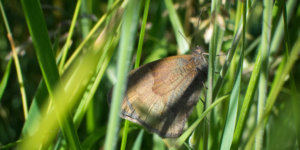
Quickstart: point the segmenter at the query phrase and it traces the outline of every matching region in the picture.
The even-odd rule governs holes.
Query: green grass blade
[[[227,112],[227,116],[222,137],[221,145],[220,149],[223,150],[229,150],[231,146],[232,141],[236,123],[237,115],[238,112],[237,112],[240,94],[241,81],[243,69],[244,54],[245,48],[245,44],[246,24],[246,3],[245,1],[242,5],[243,9],[243,16],[242,14],[243,22],[243,30],[242,41],[243,45],[242,46],[241,53],[238,66],[236,72],[236,76],[235,80],[231,94],[229,103],[229,107]]]
[[[207,81],[208,87],[207,85],[208,90],[207,91],[205,103],[205,107],[209,107],[213,102],[214,101],[213,96],[214,75],[215,73],[215,64],[217,48],[218,38],[218,31],[219,27],[216,21],[215,21],[210,24],[213,26],[213,31],[211,39],[209,45],[209,50],[208,69],[208,76]],[[211,130],[210,125],[206,124],[203,126],[204,138],[204,149],[209,149],[208,145],[210,136],[210,134],[212,134]],[[215,16],[219,15],[221,3],[221,1],[217,1],[213,0],[211,4],[211,13],[217,15]],[[212,116],[211,113],[208,113],[207,118],[209,122],[212,118],[210,117]]]
[[[27,119],[28,115],[27,99],[25,89],[23,78],[24,75],[22,73],[21,67],[18,56],[15,46],[13,37],[8,23],[7,19],[2,3],[2,1],[0,1],[0,8],[1,12],[4,22],[5,26],[7,30],[7,37],[11,47],[12,51],[12,55],[14,59],[17,75],[19,83],[21,96],[22,97],[22,101],[24,117],[25,121]]]
[[[300,106],[299,99],[297,96],[297,89],[295,83],[294,77],[292,73],[290,73],[291,75],[290,83],[291,85],[291,92],[293,107],[292,106],[293,112],[294,125],[295,127],[296,133],[295,133],[297,138],[297,142],[300,143],[300,120],[298,116],[300,114],[299,107]],[[300,149],[300,144],[298,144],[298,149]]]
[[[153,149],[151,150],[164,150],[165,149],[165,145],[163,141],[158,135],[154,134],[153,137]]]
[[[281,42],[284,36],[284,26],[283,19],[281,16],[278,23],[274,22],[272,22],[272,25],[277,25],[275,32],[271,35],[273,35],[272,40],[270,51],[270,55],[271,57],[269,58],[270,62],[274,61],[274,56],[278,50],[278,49],[282,43]],[[292,15],[297,3],[297,1],[293,1],[293,0],[291,1],[287,1],[287,21],[290,22],[291,18]],[[278,11],[280,11],[279,9]]]
[[[272,40],[270,52],[270,62],[271,62],[273,58],[272,59],[272,54],[275,53],[275,49],[277,49],[279,45],[278,43],[281,43],[282,38],[284,31],[281,29],[284,28],[283,18],[282,17],[278,23],[274,22],[271,24],[278,24],[277,27],[275,26],[272,27],[276,29]],[[269,94],[273,93],[273,92],[277,87],[279,80],[281,80],[281,75],[283,71],[283,69],[285,65],[287,59],[286,57],[288,56],[284,56],[283,60],[281,62],[278,69],[277,69],[275,78],[273,81]],[[286,17],[288,23],[291,15],[294,8],[295,8],[294,5],[295,5],[294,1],[288,1],[287,6],[287,14],[289,14],[290,15]],[[282,5],[284,4],[282,3],[281,3]]]
[[[108,126],[105,142],[105,148],[103,149],[110,150],[115,149],[117,132],[119,128],[120,119],[119,115],[121,106],[121,101],[123,100],[123,96],[125,91],[126,82],[126,74],[128,73],[130,58],[131,53],[133,49],[134,38],[138,21],[138,11],[139,5],[137,1],[129,1],[128,5],[124,13],[124,20],[121,29],[121,36],[119,48],[119,52],[117,65],[117,69],[118,73],[117,76],[118,81],[114,87],[112,98],[110,113],[109,117]]]
[[[257,110],[257,120],[260,120],[263,116],[265,106],[265,102],[267,98],[267,92],[268,72],[269,68],[268,67],[270,46],[271,38],[271,29],[272,9],[273,1],[271,0],[265,0],[263,4],[264,9],[263,10],[263,18],[262,25],[263,23],[262,37],[261,50],[262,48],[261,55],[261,68],[259,80],[259,94]],[[256,136],[255,145],[255,149],[260,150],[262,147],[263,139],[264,129],[262,126],[260,130]]]
[[[243,105],[241,109],[241,111],[240,115],[234,136],[233,145],[232,144],[233,149],[237,149],[240,142],[245,125],[246,121],[246,119],[248,116],[248,115],[253,98],[257,87],[258,81],[258,76],[261,64],[261,48],[260,48],[258,53],[257,56],[253,71],[251,75],[251,76],[247,90]],[[277,14],[278,13],[274,12],[276,10],[273,10],[273,14]],[[271,23],[273,24],[273,25],[278,23],[275,22]],[[272,28],[276,28],[276,26],[272,26]],[[277,20],[275,19],[273,18],[273,20]],[[272,16],[275,17],[277,16]],[[272,43],[274,42],[273,40]]]
[[[150,3],[150,0],[147,0],[145,3],[144,13],[143,17],[142,28],[141,28],[139,41],[138,48],[136,56],[135,67],[133,68],[138,68],[140,64],[140,61],[142,50],[144,39],[145,29],[147,21],[148,12]],[[128,120],[125,120],[124,129],[123,133],[122,140],[121,150],[125,150],[126,144],[128,133],[129,124],[130,124]]]
[[[34,135],[43,120],[42,116],[44,116],[46,112],[44,107],[47,107],[49,103],[49,95],[45,81],[44,82],[44,79],[41,80],[36,93],[29,110],[28,117],[26,121],[23,126],[21,137],[22,138],[27,138]]]
[[[78,14],[80,9],[81,3],[82,0],[78,0],[76,5],[75,12],[74,12],[71,24],[68,35],[65,45],[66,45],[64,50],[63,50],[64,52],[62,56],[62,59],[59,66],[59,72],[61,73],[63,72],[63,68],[65,63],[66,58],[69,48],[70,43],[73,33],[76,21],[77,21]]]
[[[132,150],[140,150],[141,148],[142,140],[143,138],[144,130],[140,130],[140,131],[136,139],[132,148]]]
[[[72,63],[75,59],[80,53],[85,44],[87,43],[96,32],[99,28],[104,22],[107,18],[107,16],[113,12],[115,12],[119,7],[122,3],[123,1],[123,6],[122,4],[123,9],[125,6],[126,8],[127,2],[126,0],[124,3],[123,0],[117,0],[119,1],[115,1],[115,2],[110,10],[106,11],[108,12],[104,14],[94,26],[86,37],[80,44],[76,49],[72,55],[65,64],[64,66],[64,70],[66,70]]]
[[[299,109],[300,103],[299,105],[299,100],[297,97],[297,91],[295,82],[293,72],[290,72],[290,78],[291,94],[293,106],[293,111],[294,125],[295,127],[297,140],[298,144],[298,148],[300,149],[300,120],[298,116],[300,113]],[[285,40],[286,52],[287,59],[289,59],[290,44],[288,28],[287,16],[286,7],[285,3],[283,3],[283,15],[285,36]]]
[[[82,36],[84,40],[85,39],[89,33],[90,29],[91,22],[90,20],[86,18],[82,18],[80,21],[81,25]],[[87,5],[87,0],[82,0],[80,12],[81,15],[84,15],[88,13],[92,13],[90,12],[89,11]]]
[[[189,48],[189,47],[188,43],[187,43],[179,32],[182,32],[180,33],[184,34],[184,31],[182,25],[176,12],[172,0],[165,0],[165,2],[167,9],[169,13],[170,20],[173,28],[173,30],[175,34],[176,40],[178,44],[178,48],[179,48],[178,54],[184,54],[188,52]]]
[[[240,91],[241,79],[242,71],[242,67],[241,67],[243,59],[243,55],[241,55],[240,60],[239,66],[238,66],[236,74],[236,78],[232,91],[230,98],[229,106],[227,114],[226,123],[225,125],[220,148],[222,150],[228,150],[230,149],[233,138],[233,135],[235,127],[237,115],[237,108],[239,100]]]
[[[280,16],[282,8],[284,1],[285,0],[275,0],[272,13],[272,23],[277,23],[281,15]],[[272,27],[271,37],[272,37],[276,29],[277,28]]]
[[[103,127],[98,129],[94,131],[93,132],[93,133],[86,138],[82,143],[82,148],[85,149],[90,149],[100,138],[104,137],[106,132],[105,132],[107,128],[108,127]]]
[[[242,36],[242,28],[243,26],[242,21],[240,21],[240,22],[239,26],[235,35],[232,43],[231,48],[228,53],[224,64],[222,67],[222,70],[220,72],[220,77],[218,78],[213,90],[213,99],[215,99],[216,98],[219,91],[222,86],[225,77],[229,68],[234,55],[240,40]],[[247,21],[248,23],[249,17],[253,11],[252,11],[255,4],[256,2],[256,0],[253,0],[251,4],[251,7],[252,9],[248,9],[247,14]]]
[[[100,69],[92,86],[89,92],[85,94],[87,95],[86,98],[83,99],[79,105],[75,114],[74,117],[75,128],[78,129],[79,126],[83,118],[93,97],[96,92],[98,86],[104,74],[110,60],[119,41],[120,35],[119,30],[114,39],[111,46],[110,47],[103,63],[98,63],[101,64],[101,69]]]
[[[244,53],[245,57],[249,54],[249,53],[253,51],[256,46],[257,48],[257,45],[259,45],[261,41],[261,36],[260,36],[256,38],[255,41],[252,42],[251,45],[249,45],[245,51],[245,55]]]
[[[113,4],[114,0],[108,0],[107,5],[107,9],[111,9],[111,8]],[[111,18],[111,14],[110,16],[109,14],[105,22],[105,25],[107,25]]]
[[[66,74],[64,80],[63,80],[66,85],[65,87],[59,86],[55,88],[57,88],[54,92],[55,96],[60,103],[60,107],[64,107],[63,108],[64,113],[69,110],[74,110],[75,104],[78,104],[79,97],[81,97],[88,83],[86,80],[90,80],[93,74],[90,73],[91,70],[96,70],[97,65],[103,53],[109,46],[114,36],[116,31],[120,24],[122,18],[121,17],[123,13],[123,9],[120,9],[112,19],[110,23],[103,31],[98,37],[96,41],[85,54],[82,58],[77,60],[77,65],[72,66],[72,68],[67,72],[71,74]],[[55,130],[58,126],[54,111],[50,110],[47,116],[43,116],[45,120],[34,135],[34,138],[30,138],[24,142],[21,146],[24,148],[31,149],[41,143],[44,142],[43,139],[45,133]],[[51,140],[57,134],[53,133],[48,135]],[[80,148],[79,146],[75,148]]]
[[[77,131],[79,127],[83,120],[84,116],[88,110],[88,109],[93,98],[100,83],[110,60],[119,41],[120,36],[119,29],[118,30],[116,34],[115,33],[116,36],[109,47],[108,53],[103,55],[105,59],[102,63],[101,58],[98,64],[101,64],[101,67],[97,74],[95,74],[95,80],[90,81],[91,83],[91,88],[85,92],[83,97],[79,105],[73,118],[75,128]],[[59,149],[60,142],[63,138],[60,134],[58,142],[56,144],[57,149]]]
[[[150,0],[146,0],[145,4],[143,17],[142,26],[140,33],[139,41],[138,46],[137,54],[136,58],[135,67],[136,68],[140,66],[140,61],[142,50],[143,45],[144,41],[145,30],[147,21],[149,7],[150,5]]]
[[[190,135],[202,120],[215,106],[224,100],[229,97],[229,94],[227,94],[223,96],[210,105],[192,125],[177,139],[175,144],[173,145],[172,146],[170,149],[178,149]]]
[[[44,19],[40,5],[38,1],[32,0],[25,0],[27,1],[22,0],[22,5],[25,15],[28,26],[35,48],[39,63],[41,67],[42,73],[46,83],[49,92],[51,97],[52,97],[53,103],[57,112],[57,116],[65,136],[67,137],[69,146],[73,149],[80,149],[80,145],[78,137],[73,124],[71,116],[66,112],[61,112],[63,108],[59,105],[58,98],[54,97],[54,90],[56,85],[62,85],[56,65],[49,38],[46,25]]]
[[[125,120],[124,125],[123,133],[121,146],[121,150],[125,150],[126,149],[127,139],[129,130],[129,126],[130,122],[131,121]]]
[[[219,14],[219,16],[221,16],[225,21],[225,29],[221,29],[220,27],[217,28],[217,32],[218,34],[217,39],[216,54],[219,54],[222,48],[223,40],[224,36],[227,23],[227,20],[224,15],[223,17],[222,14]],[[231,3],[227,0],[226,0],[224,6],[225,4],[225,9],[228,13],[229,12],[230,4]],[[217,56],[216,58],[216,62],[218,62],[219,58]]]
[[[296,41],[291,53],[290,58],[287,62],[281,75],[281,79],[279,81],[277,85],[274,89],[269,95],[267,100],[265,112],[261,120],[259,120],[258,124],[255,129],[252,133],[248,142],[246,146],[246,149],[250,150],[252,148],[256,133],[258,132],[263,124],[264,119],[268,117],[269,113],[270,113],[278,95],[285,81],[284,79],[290,72],[296,61],[298,56],[297,56],[300,51],[300,38],[298,38],[297,41]]]
[[[11,149],[15,146],[22,142],[22,140],[18,140],[18,141],[10,143],[6,145],[3,145],[1,148],[0,146],[1,150]]]
[[[247,117],[247,116],[249,113],[250,107],[253,100],[254,95],[257,89],[258,79],[260,70],[261,62],[260,56],[261,50],[260,48],[255,62],[255,63],[247,89],[244,101],[241,110],[234,134],[233,140],[232,143],[232,149],[238,149],[238,148],[241,138],[244,128]]]
[[[7,82],[9,78],[10,71],[12,60],[12,59],[11,57],[7,65],[3,76],[0,84],[0,101],[1,103],[3,92],[4,94],[5,89],[7,85]]]
[[[43,107],[47,107],[49,103],[49,95],[44,79],[41,79],[34,97],[29,110],[28,117],[25,123],[24,123],[21,135],[22,138],[26,138],[32,136],[36,131],[40,125],[42,120],[41,116],[44,116],[46,112],[44,111]],[[52,47],[53,47],[53,53],[55,54],[56,51],[59,43],[58,42],[60,33],[60,29],[59,29]],[[56,61],[57,65],[60,59],[60,55],[58,55]]]

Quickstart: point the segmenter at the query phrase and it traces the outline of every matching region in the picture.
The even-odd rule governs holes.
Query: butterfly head
[[[194,60],[197,65],[197,68],[203,71],[206,71],[208,67],[208,63],[205,57],[205,55],[207,55],[209,54],[205,52],[204,49],[198,46],[197,46],[192,55],[194,56]]]

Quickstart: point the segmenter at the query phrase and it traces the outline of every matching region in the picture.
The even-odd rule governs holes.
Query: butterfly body
[[[121,117],[141,125],[146,128],[150,132],[155,133],[164,138],[175,138],[181,135],[185,124],[194,107],[197,103],[199,99],[201,90],[207,79],[207,62],[202,54],[204,52],[200,49],[196,49],[191,55],[174,56],[155,61],[144,65],[129,72],[127,87],[122,104]],[[108,102],[110,104],[113,87],[108,94]]]

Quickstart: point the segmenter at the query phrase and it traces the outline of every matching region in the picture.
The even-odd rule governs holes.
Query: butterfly
[[[158,60],[141,66],[129,72],[127,85],[121,108],[120,116],[123,118],[140,125],[150,132],[158,134],[161,138],[175,138],[180,136],[183,132],[184,126],[194,107],[197,103],[199,99],[201,91],[207,79],[208,69],[208,64],[206,59],[203,54],[206,54],[202,48],[198,47],[189,55],[173,56]],[[108,93],[108,103],[111,104],[113,88],[112,87]]]

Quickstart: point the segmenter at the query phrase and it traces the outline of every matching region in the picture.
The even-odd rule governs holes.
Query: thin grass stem
[[[62,58],[59,66],[59,70],[60,74],[63,72],[63,68],[65,63],[66,58],[69,48],[69,44],[71,40],[75,26],[79,12],[82,1],[83,0],[78,0],[76,6],[73,16],[71,24],[69,31],[69,32],[65,45],[68,45],[64,47],[66,48],[63,50],[64,52],[62,56]]]
[[[0,7],[2,15],[4,22],[6,28],[8,33],[7,34],[8,39],[10,43],[12,50],[12,55],[14,59],[17,75],[20,87],[20,89],[22,100],[23,109],[24,117],[25,121],[27,119],[28,113],[27,100],[26,95],[22,73],[20,63],[18,58],[18,54],[15,48],[15,46],[11,31],[7,20],[6,15],[3,8],[2,1],[0,1]]]

